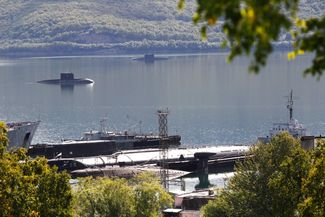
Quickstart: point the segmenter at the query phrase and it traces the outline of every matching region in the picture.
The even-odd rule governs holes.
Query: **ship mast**
[[[292,121],[293,119],[293,89],[292,91],[291,89],[290,94],[288,97],[288,101],[287,108],[289,111],[289,121]]]
[[[104,118],[100,120],[100,124],[101,130],[102,133],[106,133],[107,131],[106,127],[106,123],[108,119],[106,118]]]

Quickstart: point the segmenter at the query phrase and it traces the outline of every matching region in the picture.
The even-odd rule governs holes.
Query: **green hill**
[[[55,54],[62,54],[66,55],[80,53],[114,53],[147,52],[193,51],[203,49],[216,49],[223,40],[223,36],[220,32],[220,26],[215,27],[215,33],[210,34],[208,42],[201,43],[199,29],[192,24],[192,16],[195,6],[195,1],[187,1],[186,11],[181,12],[177,10],[177,0],[138,0],[134,1],[126,0],[81,0],[77,1],[69,0],[0,0],[0,54],[6,55],[11,54],[29,54],[33,55],[42,54],[50,55]],[[325,0],[302,0],[302,16],[311,16],[325,14]],[[288,46],[290,38],[285,32],[279,42],[281,46]]]

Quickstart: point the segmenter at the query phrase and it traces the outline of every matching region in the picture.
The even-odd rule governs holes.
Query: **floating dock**
[[[169,149],[166,162],[169,169],[179,170],[191,172],[195,171],[199,171],[202,166],[202,170],[206,166],[211,169],[215,168],[228,171],[227,167],[232,169],[236,161],[244,159],[247,155],[250,146],[215,146],[213,147],[191,148],[181,148]],[[91,157],[66,158],[52,159],[48,161],[50,165],[54,165],[58,166],[59,170],[66,170],[70,172],[77,170],[83,170],[91,168],[96,168],[100,173],[105,168],[110,167],[131,168],[131,166],[155,165],[160,166],[161,160],[161,149],[144,149],[142,150],[135,150],[121,151],[110,155]],[[208,157],[202,157],[203,153],[207,153]],[[207,165],[202,165],[205,161]]]

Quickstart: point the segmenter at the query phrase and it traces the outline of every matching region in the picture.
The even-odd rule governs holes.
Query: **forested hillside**
[[[192,22],[192,17],[196,2],[187,0],[186,9],[180,13],[177,8],[177,0],[81,0],[77,1],[71,0],[0,0],[0,54],[49,54],[63,54],[67,55],[78,53],[117,53],[142,52],[193,51],[203,49],[215,49],[219,47],[224,38],[220,30],[220,25],[214,28],[213,33],[209,33],[209,42],[201,42],[199,28],[194,26]],[[301,0],[301,17],[319,16],[325,13],[325,0]],[[290,34],[284,33],[277,44],[282,47],[289,46]]]

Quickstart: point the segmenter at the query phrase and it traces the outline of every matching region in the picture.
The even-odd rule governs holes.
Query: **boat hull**
[[[22,147],[24,148],[28,148],[31,144],[32,139],[36,130],[39,125],[40,121],[37,121],[33,122],[23,122],[7,123],[8,130],[7,137],[8,135],[9,145],[9,149],[14,148],[18,148]]]
[[[101,140],[79,141],[68,141],[60,143],[52,144],[37,144],[30,147],[28,151],[28,155],[33,157],[38,156],[43,156],[49,159],[60,157],[68,158],[75,157],[83,157],[105,155],[110,155],[121,150],[131,150],[138,149],[155,148],[159,148],[162,142],[164,142],[164,144],[168,144],[168,147],[178,147],[180,144],[181,137],[177,135],[175,136],[170,136],[164,139],[160,138],[151,138],[133,139],[120,141],[118,140]]]
[[[56,79],[46,80],[38,81],[38,83],[45,84],[52,84],[69,85],[75,85],[90,84],[94,83],[94,81],[90,79],[86,78],[84,79],[80,78],[82,79],[74,79],[68,80]]]

